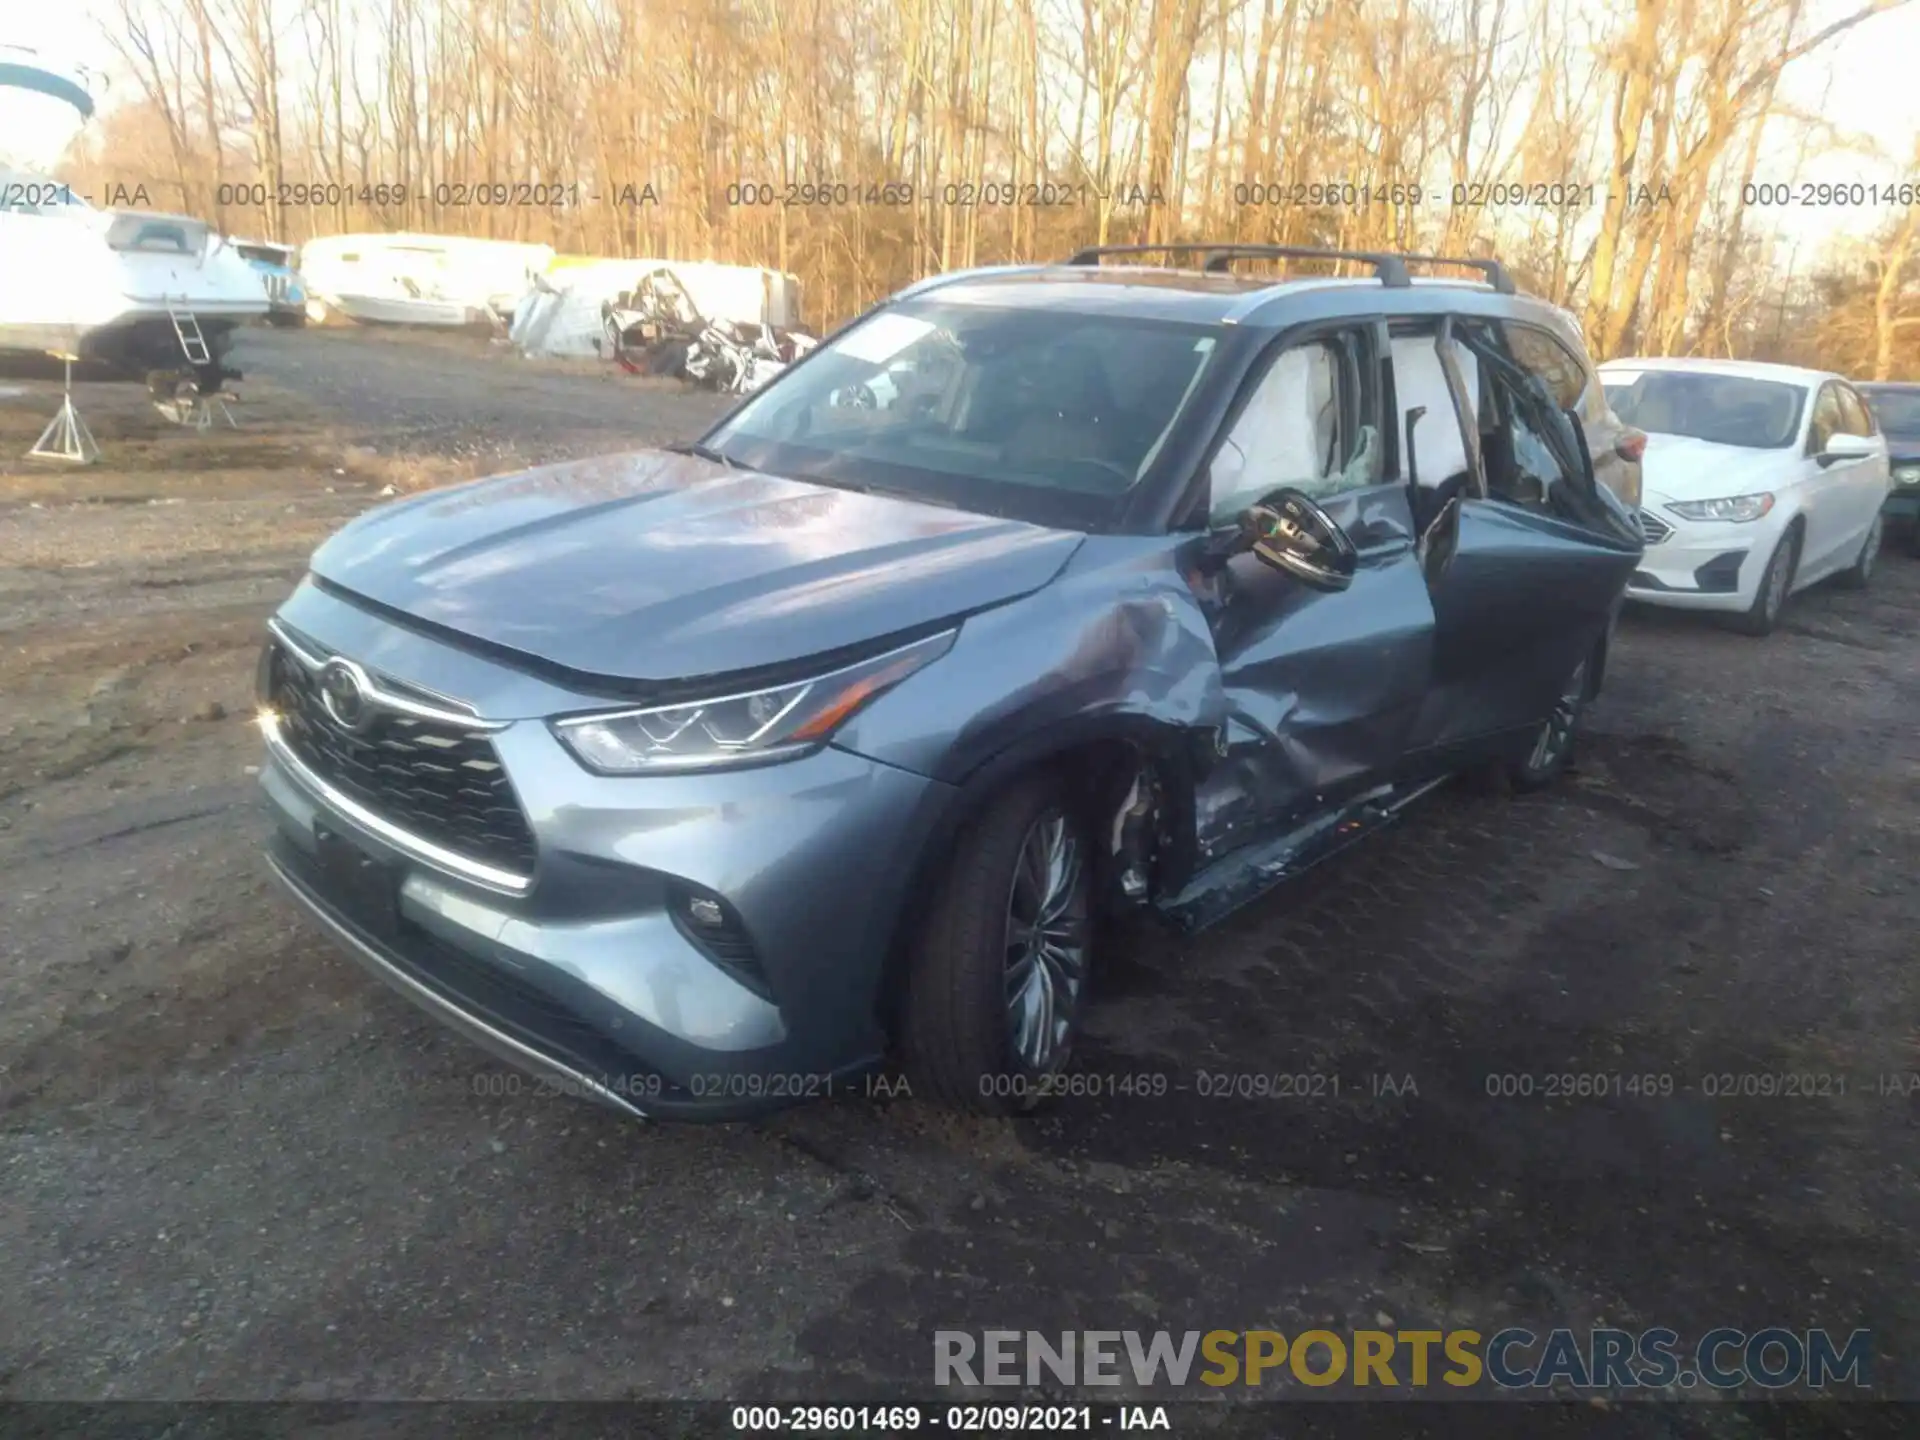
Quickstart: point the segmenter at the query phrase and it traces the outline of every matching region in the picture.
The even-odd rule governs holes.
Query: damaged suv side
[[[1136,246],[1084,251],[1065,264],[966,272],[922,282],[842,330],[689,446],[554,466],[426,495],[370,511],[327,543],[273,624],[260,675],[273,867],[372,971],[459,1030],[555,1084],[642,1116],[726,1118],[829,1092],[899,1054],[918,1093],[989,1114],[1025,1108],[1069,1061],[1096,965],[1096,920],[1132,907],[1200,928],[1376,829],[1453,773],[1488,767],[1525,789],[1565,767],[1640,549],[1637,457],[1568,321],[1481,260],[1485,282],[1411,279],[1407,257],[1214,244],[1196,270],[1121,264]],[[1357,262],[1372,278],[1265,280],[1233,271],[1238,261],[1309,256]]]

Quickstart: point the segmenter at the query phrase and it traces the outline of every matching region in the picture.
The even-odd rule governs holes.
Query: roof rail
[[[887,304],[950,285],[995,275],[1008,275],[1037,272],[1050,267],[1040,264],[1003,264],[943,272],[925,277],[890,296],[882,303]]]
[[[1412,284],[1406,262],[1458,265],[1480,270],[1495,290],[1504,294],[1517,293],[1510,275],[1499,261],[1429,255],[1341,250],[1326,248],[1216,242],[1149,245],[1099,246],[1080,249],[1064,263],[1076,266],[1098,265],[1103,257],[1161,253],[1169,254],[1199,252],[1206,256],[1202,268],[1211,273],[1225,272],[1234,258],[1285,258],[1347,260],[1372,265],[1376,277],[1388,288],[1405,288]]]

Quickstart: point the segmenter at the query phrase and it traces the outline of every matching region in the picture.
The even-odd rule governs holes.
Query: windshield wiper
[[[730,469],[742,468],[739,463],[716,448],[700,442],[688,442],[666,446],[669,451],[693,456],[718,463]]]

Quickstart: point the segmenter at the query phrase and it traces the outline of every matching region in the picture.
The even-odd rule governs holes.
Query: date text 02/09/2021
[[[730,1429],[739,1434],[829,1434],[905,1436],[921,1433],[942,1433],[956,1436],[1029,1434],[1085,1434],[1114,1431],[1171,1433],[1173,1426],[1165,1406],[1129,1404],[1036,1405],[968,1403],[943,1406],[897,1405],[738,1405],[731,1408]]]

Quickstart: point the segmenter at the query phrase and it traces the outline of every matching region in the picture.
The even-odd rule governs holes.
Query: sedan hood
[[[1644,503],[1714,499],[1779,487],[1792,479],[1801,464],[1796,448],[1762,449],[1722,444],[1684,436],[1650,433],[1642,461]]]
[[[885,637],[1019,597],[1049,583],[1084,538],[1079,534],[740,470],[679,453],[648,451],[560,464],[431,493],[379,508],[350,523],[315,553],[311,569],[326,583],[409,616],[586,676],[635,681],[670,681],[779,665]]]

